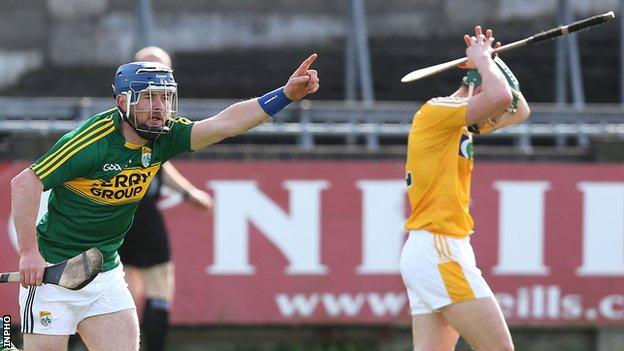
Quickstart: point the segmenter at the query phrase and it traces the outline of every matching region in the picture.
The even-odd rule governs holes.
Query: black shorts
[[[167,232],[162,215],[157,207],[155,199],[144,198],[139,205],[134,216],[134,221],[132,226],[126,234],[123,244],[118,251],[123,264],[140,267],[147,267],[163,263],[170,261],[170,250]]]

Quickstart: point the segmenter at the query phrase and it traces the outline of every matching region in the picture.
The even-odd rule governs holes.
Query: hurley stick
[[[614,18],[614,12],[611,11],[606,13],[588,18],[542,32],[521,40],[516,41],[493,50],[494,53],[499,53],[530,44],[543,42],[561,36],[582,30],[601,24],[608,22]],[[464,63],[468,60],[466,56],[465,57],[417,70],[409,73],[402,78],[401,82],[405,83],[428,77],[455,67]]]

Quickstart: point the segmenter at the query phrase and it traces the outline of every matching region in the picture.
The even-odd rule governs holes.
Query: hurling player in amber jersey
[[[474,134],[483,134],[521,122],[529,116],[530,110],[520,91],[518,81],[500,58],[492,58],[493,37],[491,29],[482,34],[482,28],[477,25],[474,36],[464,36],[469,60],[468,71],[459,89],[450,96],[430,99],[414,116],[408,142],[406,169],[407,190],[411,208],[411,213],[405,224],[409,234],[401,255],[401,274],[407,289],[412,317],[414,350],[453,350],[460,334],[475,350],[513,350],[513,342],[500,308],[476,264],[470,240],[473,229],[473,220],[469,213],[470,183],[474,153],[472,138]]]

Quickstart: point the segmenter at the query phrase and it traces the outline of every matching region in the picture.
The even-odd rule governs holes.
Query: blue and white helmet
[[[177,97],[177,84],[174,78],[172,69],[163,64],[155,62],[133,62],[119,66],[116,72],[113,87],[115,97],[122,94],[127,96],[127,104],[125,107],[125,112],[121,110],[123,118],[134,128],[138,135],[145,139],[151,140],[155,139],[159,136],[167,133],[170,129],[171,122],[177,113],[178,98]],[[141,111],[134,110],[134,120],[131,120],[131,107],[137,104],[142,93],[148,93],[151,100],[152,92],[165,92],[166,100],[164,113],[167,117],[167,119],[162,127],[156,127],[143,124],[138,124],[136,118],[136,112],[149,112],[152,116],[151,103],[149,110]]]

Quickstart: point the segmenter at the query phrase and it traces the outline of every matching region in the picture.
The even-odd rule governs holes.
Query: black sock
[[[86,348],[81,338],[77,332],[76,334],[70,335],[68,342],[68,350],[72,350],[76,349],[81,350],[85,350]]]
[[[143,323],[144,339],[147,351],[164,351],[169,322],[169,304],[166,300],[155,298],[149,298],[146,302],[143,319]]]

